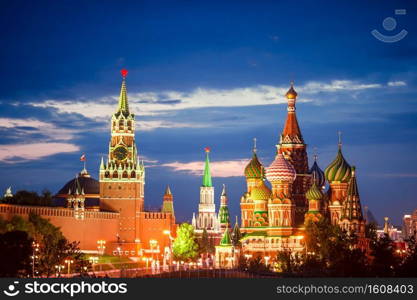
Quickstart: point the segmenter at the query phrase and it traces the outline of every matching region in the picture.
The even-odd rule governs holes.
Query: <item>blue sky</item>
[[[399,224],[403,215],[417,208],[415,188],[417,181],[417,28],[415,20],[417,5],[414,1],[305,1],[193,1],[90,1],[86,3],[79,1],[1,1],[0,9],[0,188],[40,190],[47,188],[55,192],[80,170],[79,155],[86,152],[89,171],[97,178],[100,156],[106,155],[109,136],[109,119],[116,106],[121,80],[119,69],[128,68],[128,90],[131,109],[137,114],[137,144],[147,166],[145,206],[156,207],[160,205],[165,185],[169,183],[173,192],[177,216],[180,221],[190,219],[198,204],[205,146],[211,146],[217,205],[222,183],[227,185],[231,215],[239,214],[239,200],[246,187],[240,170],[251,156],[252,139],[257,136],[259,156],[265,165],[269,165],[284,122],[286,109],[284,95],[292,78],[299,95],[297,106],[298,119],[312,160],[312,148],[317,147],[320,166],[324,169],[334,157],[337,149],[337,130],[343,131],[343,151],[349,163],[356,166],[363,205],[367,205],[380,221],[386,214]],[[395,43],[384,43],[371,36],[373,28],[389,36],[406,29],[409,35]],[[398,26],[390,32],[383,28],[382,21],[388,17],[394,17]],[[407,9],[406,15],[395,15],[394,9]]]

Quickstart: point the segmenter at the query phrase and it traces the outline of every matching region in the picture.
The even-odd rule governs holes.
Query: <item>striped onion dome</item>
[[[266,172],[266,177],[270,182],[279,181],[284,181],[292,183],[295,180],[296,176],[296,172],[294,168],[291,163],[286,160],[282,154],[283,153],[278,153],[275,159],[267,169]]]
[[[250,194],[252,200],[268,200],[271,196],[272,193],[270,189],[262,182],[260,185],[252,189]]]
[[[332,163],[325,169],[325,175],[326,179],[330,182],[334,182],[336,181],[345,183],[349,182],[349,181],[351,177],[351,167],[346,161],[342,153],[341,148],[339,145],[339,149],[336,157]]]
[[[316,182],[313,182],[312,186],[310,188],[306,193],[306,198],[309,200],[320,200],[323,198],[323,194],[321,190],[316,184]]]
[[[245,168],[244,173],[246,178],[251,179],[263,179],[264,177],[265,171],[263,166],[260,162],[257,156],[255,151],[254,150],[252,158],[248,165]]]
[[[324,173],[320,168],[318,165],[316,160],[315,160],[309,172],[314,180],[315,184],[319,187],[323,187],[325,184],[325,177]]]

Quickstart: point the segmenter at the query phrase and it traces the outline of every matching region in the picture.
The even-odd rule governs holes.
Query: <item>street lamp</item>
[[[270,256],[266,256],[264,257],[265,261],[265,265],[268,266],[268,262],[270,258]]]
[[[105,250],[106,246],[105,247],[106,241],[104,240],[99,240],[97,241],[98,247],[97,245],[99,255],[103,255]]]
[[[62,265],[55,265],[55,269],[57,270],[56,276],[59,277],[60,277],[61,273],[61,270],[66,266]]]
[[[67,272],[69,276],[70,273],[70,265],[74,263],[74,261],[70,259],[66,259],[64,262],[66,263],[68,267],[68,271]]]
[[[89,259],[89,261],[92,265],[93,273],[95,270],[95,268],[94,267],[96,263],[97,265],[99,258],[100,257],[94,256],[90,256]]]
[[[166,235],[168,235],[169,241],[170,256],[169,263],[170,267],[171,267],[173,259],[173,255],[172,242],[174,239],[171,235],[171,234],[170,230],[165,230],[162,232]]]
[[[39,243],[38,243],[34,241],[32,243],[32,250],[33,250],[31,258],[32,258],[32,276],[34,279],[35,275],[35,261],[38,257],[37,253],[39,252]]]
[[[157,240],[152,239],[149,241],[152,255],[152,259],[154,259],[154,249],[157,245],[158,244]]]

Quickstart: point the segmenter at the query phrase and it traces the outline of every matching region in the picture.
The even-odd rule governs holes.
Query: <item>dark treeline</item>
[[[78,242],[69,242],[63,235],[59,228],[50,223],[49,221],[31,212],[27,219],[20,216],[13,216],[10,220],[6,220],[0,217],[0,257],[2,257],[2,261],[0,269],[0,277],[37,277],[41,276],[48,277],[52,275],[56,275],[57,267],[64,264],[65,259],[70,259],[74,261],[71,271],[81,273],[89,269],[90,265],[81,252],[78,246]]]
[[[275,257],[271,257],[271,264],[267,267],[262,257],[255,257],[249,260],[241,256],[238,263],[239,269],[255,273],[260,273],[283,277],[417,277],[417,244],[414,236],[406,241],[408,245],[406,252],[396,250],[394,242],[386,235],[378,238],[375,223],[368,224],[366,230],[366,236],[368,243],[368,250],[362,250],[356,246],[358,241],[356,236],[348,234],[338,226],[330,224],[325,218],[317,223],[309,223],[306,227],[305,236],[306,248],[304,252],[295,254],[288,250],[277,253]]]
[[[1,202],[4,203],[21,205],[40,206],[53,206],[52,195],[50,191],[45,189],[45,191],[44,189],[40,195],[36,192],[32,191],[20,190],[15,193],[12,197],[5,197],[1,199]]]

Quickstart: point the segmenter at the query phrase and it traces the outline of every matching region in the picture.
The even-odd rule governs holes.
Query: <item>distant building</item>
[[[240,229],[243,235],[241,242],[241,253],[246,257],[260,256],[264,259],[266,264],[279,251],[286,251],[297,252],[304,251],[305,223],[311,221],[315,222],[326,217],[330,219],[332,223],[341,227],[348,232],[356,234],[359,238],[358,247],[367,248],[367,241],[365,237],[365,220],[362,210],[355,168],[347,163],[342,153],[342,146],[340,138],[336,157],[324,172],[318,167],[316,155],[310,170],[308,165],[307,146],[304,141],[296,116],[296,104],[297,94],[292,84],[286,95],[288,104],[287,109],[287,118],[283,130],[276,148],[276,155],[274,160],[266,170],[257,156],[256,139],[251,159],[244,172],[246,179],[246,190],[243,194],[240,201],[241,213],[241,225]],[[236,252],[230,241],[229,231],[225,231],[219,245],[216,249],[216,265],[228,267]],[[323,193],[327,179],[330,189]]]
[[[413,236],[417,239],[417,209],[410,215],[404,215],[403,220],[403,228],[402,232],[405,239],[407,239]]]
[[[389,222],[389,218],[385,216],[384,220],[384,224],[383,228],[381,228],[377,229],[377,233],[378,237],[382,237],[386,234],[389,238],[395,242],[403,242],[404,239],[402,229],[394,226],[394,225]]]

